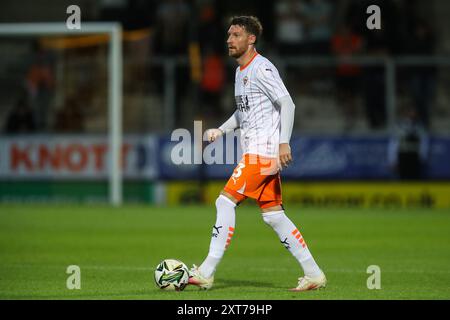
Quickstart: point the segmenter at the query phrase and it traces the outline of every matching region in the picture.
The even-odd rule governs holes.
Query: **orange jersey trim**
[[[250,65],[250,64],[258,54],[259,53],[255,51],[255,53],[252,58],[251,58],[249,62],[248,62],[243,66],[240,67],[240,71],[242,71]]]

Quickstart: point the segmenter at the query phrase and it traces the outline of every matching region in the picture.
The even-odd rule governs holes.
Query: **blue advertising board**
[[[395,174],[388,160],[389,137],[315,137],[298,136],[294,135],[291,140],[291,145],[294,161],[288,168],[282,171],[283,179],[322,180],[358,180],[395,179]],[[240,150],[237,142],[231,146],[223,142],[221,146],[223,148],[219,163],[205,164],[205,160],[200,164],[174,164],[171,158],[171,152],[178,142],[172,142],[169,137],[159,137],[159,179],[228,179],[240,157]],[[432,137],[429,142],[429,153],[425,173],[425,178],[434,179],[450,179],[450,137]],[[229,153],[235,161],[231,164],[224,164]],[[204,148],[203,161],[209,157],[205,154],[205,143]]]

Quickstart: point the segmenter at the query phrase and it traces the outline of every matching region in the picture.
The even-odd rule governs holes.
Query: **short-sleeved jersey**
[[[274,103],[279,99],[289,95],[276,67],[266,58],[257,53],[246,66],[237,68],[235,78],[235,96],[238,118],[241,131],[241,145],[243,154],[256,154],[268,157],[277,157],[279,151],[280,129],[280,108]]]

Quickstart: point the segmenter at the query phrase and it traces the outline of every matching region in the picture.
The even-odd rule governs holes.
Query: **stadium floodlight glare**
[[[109,115],[108,126],[109,143],[111,158],[109,169],[109,195],[110,203],[116,206],[121,205],[122,201],[122,169],[120,164],[122,139],[122,76],[122,28],[119,23],[111,22],[90,22],[81,24],[81,29],[69,29],[64,21],[63,23],[0,23],[0,36],[4,37],[40,35],[54,35],[105,34],[109,35],[108,66],[108,111]]]

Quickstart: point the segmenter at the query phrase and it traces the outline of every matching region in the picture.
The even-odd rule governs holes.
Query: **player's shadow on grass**
[[[281,288],[279,287],[274,285],[274,283],[268,282],[256,281],[236,279],[229,279],[227,280],[223,279],[212,287],[215,289],[219,289],[233,287],[246,287],[267,288]]]

